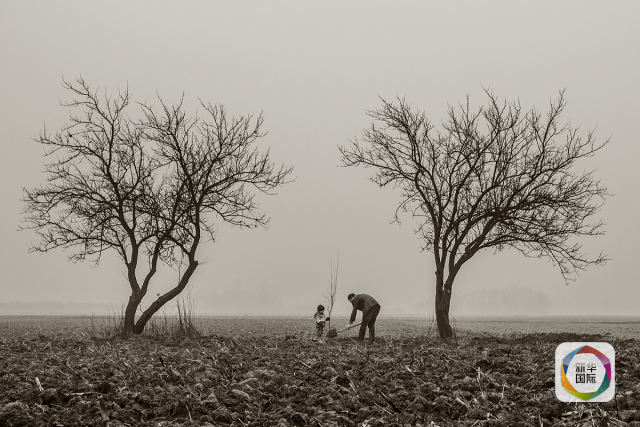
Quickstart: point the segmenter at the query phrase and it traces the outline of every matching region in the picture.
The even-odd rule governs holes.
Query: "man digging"
[[[348,296],[348,300],[352,303],[353,307],[348,327],[352,326],[356,318],[357,312],[358,310],[362,311],[362,322],[359,329],[358,342],[360,345],[364,340],[365,333],[367,326],[369,329],[369,338],[371,343],[373,343],[375,339],[375,324],[380,308],[379,303],[371,296],[367,294],[358,294],[350,293]]]

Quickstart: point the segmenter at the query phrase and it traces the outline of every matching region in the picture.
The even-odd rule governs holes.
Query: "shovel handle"
[[[336,331],[337,333],[345,331],[361,325],[362,322],[360,322],[360,323],[349,326],[340,330]]]

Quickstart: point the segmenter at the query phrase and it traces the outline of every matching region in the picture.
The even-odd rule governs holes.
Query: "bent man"
[[[348,300],[352,303],[353,307],[349,323],[349,327],[354,323],[358,310],[362,311],[362,322],[359,330],[358,341],[363,342],[367,326],[369,329],[369,336],[370,342],[374,342],[375,338],[375,324],[380,308],[379,303],[371,296],[367,294],[358,294],[350,293],[348,296]]]

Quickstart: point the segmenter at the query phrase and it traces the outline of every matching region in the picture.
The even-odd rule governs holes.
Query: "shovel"
[[[345,331],[361,325],[361,323],[357,323],[357,324],[352,325],[339,330],[336,330],[336,328],[331,328],[327,334],[328,339],[329,338],[333,338],[337,337],[338,333],[343,332]]]

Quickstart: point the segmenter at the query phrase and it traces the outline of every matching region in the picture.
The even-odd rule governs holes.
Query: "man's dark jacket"
[[[361,310],[363,312],[363,316],[369,310],[374,307],[379,306],[378,302],[371,296],[367,294],[357,294],[351,301],[353,308],[352,313],[350,319],[350,323],[354,322],[357,314],[357,310]]]

